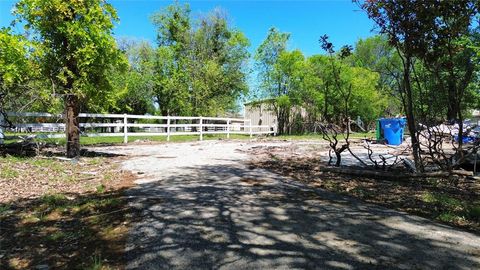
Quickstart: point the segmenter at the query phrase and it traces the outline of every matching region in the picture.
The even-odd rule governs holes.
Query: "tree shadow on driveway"
[[[133,206],[141,210],[143,217],[131,229],[127,246],[128,269],[315,269],[474,269],[480,267],[480,237],[420,218],[369,204],[322,190],[310,188],[273,173],[259,169],[249,169],[239,163],[238,165],[203,166],[183,168],[180,175],[164,177],[138,186],[129,192]]]

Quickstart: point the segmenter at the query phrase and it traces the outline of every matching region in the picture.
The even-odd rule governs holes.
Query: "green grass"
[[[37,171],[46,177],[44,179],[60,180],[64,180],[68,178],[68,173],[66,173],[67,168],[66,165],[53,159],[35,158],[24,157],[8,156],[4,157],[0,157],[0,179],[12,180],[21,179],[25,179],[25,177],[31,177],[31,173]]]
[[[6,211],[10,210],[11,207],[10,204],[0,204],[0,215],[3,213],[8,212]]]
[[[55,208],[66,205],[67,201],[68,201],[65,195],[61,194],[48,194],[50,195],[45,195],[41,197],[41,199],[42,203],[49,207],[54,208]]]
[[[64,239],[68,237],[68,234],[66,232],[60,231],[56,231],[58,232],[54,232],[46,236],[46,240],[48,241],[52,241],[53,242],[58,241]]]
[[[17,170],[7,167],[6,167],[1,170],[0,171],[0,179],[14,179],[18,177],[19,176],[19,172]]]
[[[451,223],[461,221],[463,217],[458,215],[454,213],[448,212],[444,212],[437,216],[437,219],[441,221]]]
[[[436,218],[441,221],[451,223],[456,223],[469,220],[475,222],[480,220],[480,202],[470,202],[451,197],[445,194],[435,193],[431,192],[427,192],[422,195],[421,200],[427,203],[435,206],[438,210],[438,214]]]
[[[462,208],[462,202],[459,200],[448,196],[448,195],[436,193],[428,192],[422,195],[422,199],[423,201],[428,203],[437,204],[445,208],[450,210],[454,210]]]
[[[84,137],[82,136],[80,140],[80,144],[87,146],[87,145],[108,144],[123,144],[123,136],[109,137]],[[167,136],[131,136],[127,138],[129,143],[137,141],[144,141],[167,142]],[[170,136],[170,142],[183,142],[198,141],[200,137],[197,135],[176,135],[174,136]],[[36,141],[48,143],[61,145],[65,145],[66,141],[65,138],[51,138],[47,139],[36,139]],[[215,134],[207,134],[203,135],[203,140],[208,140],[227,139],[226,135],[224,134],[219,135]],[[237,134],[231,134],[229,139],[250,139],[249,135]],[[13,143],[19,140],[9,140],[4,143]]]
[[[50,194],[33,201],[25,207],[12,209],[11,213],[7,213],[7,206],[2,206],[6,209],[0,217],[11,234],[5,235],[6,239],[5,244],[6,255],[5,259],[11,269],[33,269],[36,264],[45,263],[55,268],[76,269],[118,269],[122,262],[118,260],[124,249],[123,245],[127,230],[127,223],[129,219],[126,202],[121,192],[115,192],[107,194],[88,194],[74,198],[68,198],[63,194]],[[24,261],[15,259],[17,258],[28,258]]]
[[[283,135],[274,137],[277,139],[288,140],[323,140],[323,136],[320,134],[303,134],[301,135]],[[349,138],[354,139],[369,137],[374,137],[376,133],[365,132],[361,132],[363,133],[354,133],[350,134]],[[346,137],[342,134],[339,134],[338,139],[342,139],[342,140]]]
[[[94,253],[90,258],[91,264],[84,269],[89,270],[94,270],[111,269],[103,264],[101,254],[97,253],[99,252],[94,252]]]
[[[85,146],[88,146],[102,144],[123,144],[123,136],[119,136],[117,137],[81,137],[80,143]],[[284,135],[273,137],[269,137],[270,139],[287,140],[323,140],[322,135],[316,134],[305,134],[303,135]],[[167,142],[167,136],[131,136],[127,138],[129,143],[137,141]],[[170,142],[190,142],[199,140],[199,135],[177,135],[173,136],[170,136]],[[52,138],[50,139],[37,139],[38,142],[43,142],[60,145],[65,145],[65,138]],[[205,134],[203,137],[204,140],[210,140],[227,139],[226,134]],[[374,136],[374,133],[353,133],[349,135],[351,139],[370,137]],[[250,135],[236,134],[231,134],[229,139],[250,139]],[[5,143],[11,143],[16,142],[16,140],[10,140]],[[338,139],[343,139],[345,135],[339,135]]]
[[[101,185],[96,186],[96,192],[99,193],[103,193],[107,190],[106,189],[105,185],[101,184]]]

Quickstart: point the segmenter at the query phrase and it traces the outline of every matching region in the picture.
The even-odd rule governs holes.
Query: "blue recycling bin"
[[[382,133],[383,133],[383,137],[389,145],[400,145],[403,141],[404,132],[404,128],[406,124],[406,119],[404,118],[381,118],[383,119],[379,119],[379,121]]]
[[[476,138],[471,136],[462,136],[462,143],[464,144],[476,142],[475,141]],[[459,142],[459,136],[457,135],[455,135],[453,136],[455,141],[458,142]]]

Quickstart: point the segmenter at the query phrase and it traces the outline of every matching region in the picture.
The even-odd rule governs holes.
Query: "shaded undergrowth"
[[[47,152],[35,157],[15,156],[0,157],[0,269],[122,269],[124,264],[124,253],[127,229],[134,215],[128,205],[125,190],[131,186],[134,179],[134,175],[119,168],[120,157],[116,158],[111,156],[92,153],[78,159],[64,159],[55,157],[55,153]]]
[[[287,176],[312,186],[343,194],[347,194],[365,201],[429,218],[451,225],[480,233],[480,184],[477,180],[469,179],[462,179],[457,186],[452,185],[447,179],[432,178],[428,179],[416,179],[409,181],[396,181],[344,175],[321,170],[326,164],[318,159],[297,157],[293,158],[282,158],[276,157],[263,159],[259,158],[252,162],[252,166],[264,168]]]
[[[0,254],[2,255],[0,269],[27,269],[47,266],[51,269],[120,269],[124,263],[123,255],[127,228],[133,217],[132,213],[127,206],[127,201],[123,193],[123,189],[106,192],[100,191],[93,193],[80,195],[76,194],[49,194],[33,200],[22,200],[0,206],[0,221],[1,235]]]

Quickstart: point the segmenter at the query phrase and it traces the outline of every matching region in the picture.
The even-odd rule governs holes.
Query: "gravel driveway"
[[[244,151],[257,144],[252,142],[203,141],[205,142],[149,145],[132,145],[95,149],[131,156],[123,163],[124,168],[142,173],[137,186],[130,191],[133,206],[141,209],[142,217],[131,229],[127,245],[128,269],[480,269],[480,237],[417,217],[369,204],[321,190],[314,190],[271,172],[247,167],[243,162],[249,158]]]

